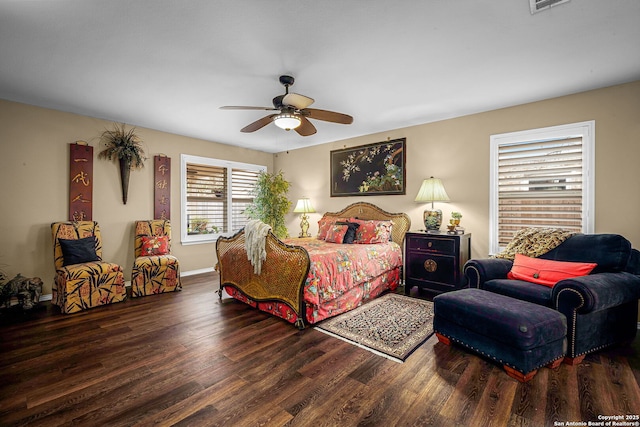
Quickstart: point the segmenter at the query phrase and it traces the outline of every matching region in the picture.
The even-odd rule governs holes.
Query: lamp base
[[[299,238],[311,237],[309,233],[308,232],[309,226],[308,217],[307,215],[303,213],[300,224],[301,228],[301,231],[299,235]]]
[[[431,231],[439,230],[441,226],[442,222],[442,211],[439,209],[426,209],[424,213],[423,217],[426,230]]]

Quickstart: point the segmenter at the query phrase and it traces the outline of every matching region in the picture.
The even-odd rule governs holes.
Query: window
[[[253,202],[253,190],[258,177],[259,173],[267,170],[265,166],[226,161],[182,154],[181,159],[181,200],[182,214],[181,239],[182,243],[213,242],[220,234],[231,235],[244,227],[248,219],[244,214],[245,209]]]
[[[555,227],[593,234],[594,224],[594,171],[595,121],[579,123],[491,136],[490,209],[490,253],[495,254],[502,250],[518,230],[527,227]]]

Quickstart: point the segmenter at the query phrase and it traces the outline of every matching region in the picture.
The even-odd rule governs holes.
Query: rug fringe
[[[381,352],[369,347],[363,345],[354,341],[350,340],[326,330],[320,328],[316,326],[316,327],[312,328],[323,333],[351,344],[366,350],[375,354],[381,356],[398,363],[404,363],[404,361],[400,359]]]

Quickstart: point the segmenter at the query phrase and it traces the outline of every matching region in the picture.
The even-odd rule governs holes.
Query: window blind
[[[205,234],[215,232],[226,232],[227,214],[227,171],[224,167],[195,164],[187,164],[187,178],[186,183],[187,201],[186,205],[188,234]]]
[[[580,232],[582,228],[583,184],[583,148],[582,137],[562,138],[501,144],[498,148],[498,240],[501,247],[511,241],[516,231],[526,227],[550,227],[561,228]]]
[[[259,176],[259,171],[254,170],[236,169],[232,169],[232,231],[236,232],[246,225],[248,218],[244,213],[245,209],[253,202],[253,192]]]

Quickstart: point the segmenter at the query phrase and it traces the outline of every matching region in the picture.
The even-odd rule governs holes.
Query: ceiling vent
[[[529,0],[530,4],[531,14],[534,14],[545,10],[557,5],[571,1],[569,0]]]

